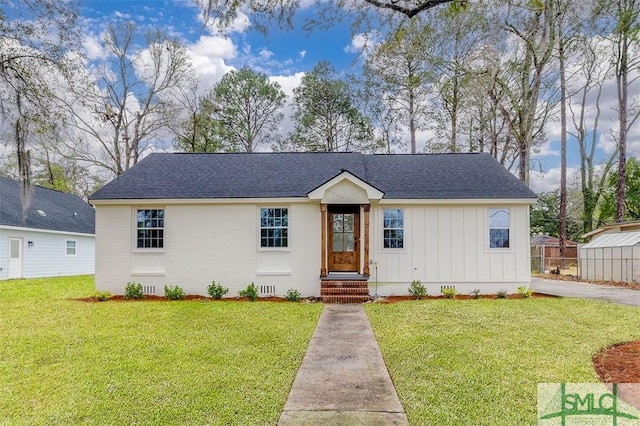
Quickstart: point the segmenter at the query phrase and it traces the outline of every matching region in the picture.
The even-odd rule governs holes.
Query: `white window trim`
[[[132,239],[131,237],[132,250],[133,252],[146,253],[164,253],[166,248],[167,240],[166,226],[167,212],[166,206],[152,205],[148,206],[136,206],[132,208],[131,216],[132,218],[131,229],[132,227]],[[137,224],[137,214],[138,210],[164,210],[163,244],[163,248],[141,248],[137,247],[137,233],[138,229]]]
[[[65,241],[65,255],[68,256],[75,256],[77,255],[78,247],[77,240],[72,240],[68,239],[66,240]],[[68,252],[70,247],[67,245],[71,242],[75,243],[74,244],[73,248],[74,252],[72,254]]]
[[[407,239],[408,235],[407,230],[407,222],[406,217],[407,209],[403,207],[384,206],[384,207],[380,209],[380,240],[380,246],[382,251],[386,251],[395,253],[406,252],[407,250]],[[384,246],[384,229],[403,229],[403,247],[399,248],[388,248]],[[384,210],[401,210],[403,215],[403,228],[384,228]]]
[[[258,252],[275,252],[286,253],[291,252],[291,205],[285,205],[270,204],[266,205],[257,205],[256,218],[256,247]],[[267,209],[272,208],[287,209],[287,217],[288,221],[287,230],[287,247],[261,247],[261,232],[262,228],[261,223],[261,209]]]
[[[511,207],[499,206],[490,206],[485,209],[486,217],[485,224],[486,222],[486,230],[485,234],[486,242],[486,250],[493,252],[495,251],[502,252],[513,251],[513,210]],[[491,247],[491,236],[490,238],[491,229],[509,229],[509,247]],[[509,228],[491,228],[490,223],[491,218],[490,213],[491,210],[506,210],[509,214]]]

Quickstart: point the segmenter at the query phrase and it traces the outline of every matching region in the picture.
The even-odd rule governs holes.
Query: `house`
[[[359,301],[373,295],[405,294],[412,280],[421,280],[431,294],[439,294],[442,285],[455,286],[459,293],[480,289],[484,293],[513,290],[530,282],[529,208],[537,196],[488,154],[374,155],[354,153],[239,153],[213,154],[153,153],[89,197],[96,210],[96,288],[121,295],[127,282],[141,282],[146,293],[162,295],[164,285],[179,285],[189,294],[206,294],[206,287],[213,279],[230,288],[230,296],[254,282],[262,295],[283,295],[292,287],[306,296],[321,296],[328,301]]]
[[[578,271],[579,279],[595,281],[640,282],[640,222],[634,221],[603,226],[582,236],[590,242],[579,246],[579,267]]]
[[[38,186],[32,186],[26,199],[26,209],[23,209],[22,189],[19,182],[0,176],[0,280],[19,278],[30,278],[87,274],[94,274],[95,249],[94,226],[95,215],[94,210],[89,204],[77,196]]]
[[[560,255],[559,238],[546,235],[539,235],[531,237],[530,243],[531,247],[532,269],[538,272],[542,272],[560,266]],[[569,240],[566,241],[565,261],[565,265],[575,265],[577,262],[577,242]]]

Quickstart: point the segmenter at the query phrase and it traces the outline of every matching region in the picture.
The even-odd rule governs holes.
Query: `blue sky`
[[[90,56],[100,54],[96,51],[105,23],[121,20],[134,20],[141,26],[159,26],[182,39],[194,55],[194,66],[202,75],[202,80],[211,88],[229,69],[249,66],[270,76],[289,94],[299,82],[303,72],[309,71],[320,61],[329,60],[339,72],[345,74],[357,72],[359,67],[357,39],[352,39],[351,30],[346,22],[326,30],[316,30],[309,34],[300,30],[305,14],[313,13],[313,9],[304,9],[297,16],[294,31],[272,30],[266,37],[247,25],[240,25],[225,38],[218,32],[205,27],[192,0],[83,0],[81,13],[85,23],[85,47]],[[532,188],[537,191],[551,190],[559,185],[559,131],[557,123],[550,123],[547,132],[548,141],[541,149],[541,153],[533,155],[533,167],[542,167],[543,173],[532,173]],[[569,141],[569,175],[575,173],[579,166],[579,158],[576,143]],[[600,159],[604,159],[613,142],[610,134],[603,134],[599,150]],[[601,122],[611,126],[616,113],[607,105]],[[640,140],[630,148],[630,155],[638,154],[640,150]],[[609,105],[615,102],[615,91],[607,90],[604,95],[610,99]],[[640,133],[636,131],[632,136]]]
[[[351,42],[351,34],[347,24],[341,24],[327,30],[317,30],[309,34],[299,30],[275,30],[264,36],[250,27],[241,31],[232,31],[226,35],[237,47],[239,51],[235,58],[229,58],[227,63],[235,68],[240,68],[253,62],[273,74],[293,74],[297,72],[311,70],[316,63],[323,60],[329,60],[339,70],[350,71],[353,60],[357,58],[357,54],[345,51]],[[135,21],[140,25],[156,25],[164,28],[189,43],[195,43],[201,36],[219,34],[206,28],[199,17],[199,12],[191,0],[83,0],[82,16],[92,21],[92,30],[99,31],[101,23],[126,19]],[[296,27],[300,28],[305,13],[311,13],[307,10],[296,16]],[[261,52],[272,52],[268,58],[261,56]]]

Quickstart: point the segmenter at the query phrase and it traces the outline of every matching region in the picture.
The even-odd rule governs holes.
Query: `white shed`
[[[582,279],[599,281],[640,282],[640,231],[633,232],[625,232],[604,234],[586,244],[579,246],[579,278]]]

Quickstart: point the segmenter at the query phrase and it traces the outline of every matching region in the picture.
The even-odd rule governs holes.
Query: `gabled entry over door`
[[[23,278],[23,242],[22,238],[9,238],[9,256],[8,269],[7,273],[9,279],[19,278]]]
[[[328,266],[329,272],[359,272],[359,266],[360,256],[359,252],[360,222],[360,205],[354,206],[329,206],[328,217]]]

